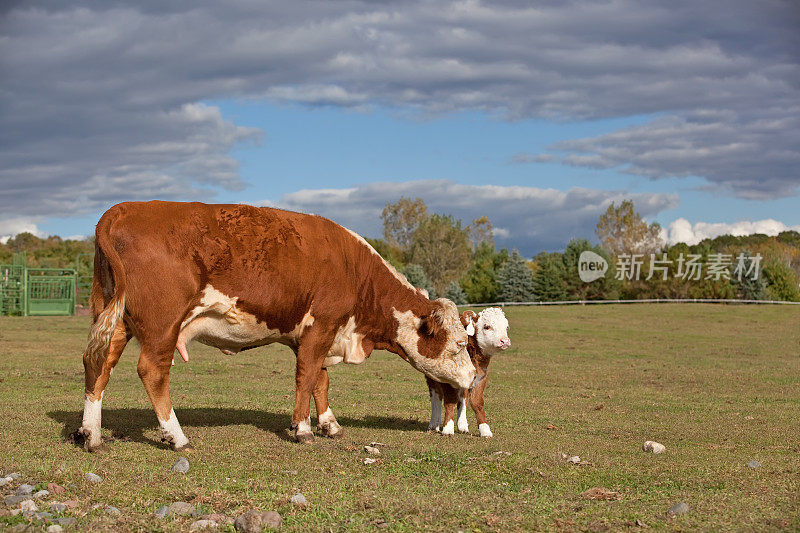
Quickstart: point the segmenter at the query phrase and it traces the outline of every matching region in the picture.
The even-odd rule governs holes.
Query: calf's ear
[[[473,336],[475,333],[475,329],[474,324],[477,320],[477,316],[475,312],[471,310],[468,310],[461,314],[460,319],[462,324],[466,329],[468,336]]]
[[[467,324],[466,328],[466,332],[468,336],[474,336],[475,334],[475,329],[474,325],[472,321],[471,321]]]

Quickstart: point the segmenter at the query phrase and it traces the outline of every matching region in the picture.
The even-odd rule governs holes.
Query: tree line
[[[449,214],[430,213],[423,199],[403,198],[386,205],[382,213],[383,238],[367,239],[374,248],[415,286],[426,289],[432,298],[444,296],[460,304],[496,302],[588,300],[593,299],[712,298],[800,301],[800,232],[787,231],[774,236],[759,234],[738,237],[727,234],[689,246],[683,243],[668,245],[663,242],[658,224],[648,224],[636,211],[632,201],[611,204],[597,222],[598,245],[586,239],[572,239],[561,252],[542,252],[530,259],[523,258],[516,249],[496,248],[491,221],[484,215],[467,224]],[[65,240],[57,236],[40,238],[28,233],[21,233],[0,245],[0,264],[10,264],[14,253],[26,251],[28,267],[72,268],[79,256],[79,275],[91,275],[91,257],[94,252],[94,239]],[[581,253],[591,251],[604,259],[608,269],[604,276],[587,283],[579,277]],[[687,275],[691,266],[704,267],[699,276]],[[755,262],[759,274],[753,277]],[[751,271],[736,269],[743,265]]]

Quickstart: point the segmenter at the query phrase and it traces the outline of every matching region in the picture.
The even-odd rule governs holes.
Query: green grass
[[[89,326],[89,318],[2,318],[0,331],[0,472],[19,471],[25,480],[75,485],[60,500],[77,499],[80,530],[186,530],[193,519],[159,520],[151,516],[159,506],[181,500],[234,517],[251,506],[282,513],[285,530],[362,530],[385,523],[389,530],[572,530],[637,529],[637,519],[653,528],[681,530],[799,530],[800,521],[800,309],[790,306],[643,305],[507,308],[513,347],[495,359],[485,401],[494,439],[477,438],[477,425],[470,411],[471,434],[447,438],[425,432],[429,410],[425,379],[395,355],[377,351],[364,365],[331,368],[331,405],[346,433],[342,440],[317,439],[311,447],[291,443],[288,427],[293,406],[294,367],[292,351],[277,345],[230,356],[197,344],[190,345],[191,362],[173,367],[171,389],[176,412],[196,450],[188,455],[192,468],[186,476],[168,471],[178,456],[159,442],[155,416],[135,370],[139,348],[133,343],[127,347],[106,391],[103,414],[104,436],[116,436],[103,456],[90,454],[64,440],[80,423],[83,400],[82,354]],[[617,501],[584,500],[580,494],[590,487],[606,487],[621,493]],[[364,465],[363,445],[375,440],[386,443],[380,464]],[[119,522],[90,507],[97,502],[116,506],[124,513]],[[644,440],[666,444],[667,454],[655,456],[639,450]],[[693,509],[688,515],[668,517],[665,510],[682,500]],[[293,509],[287,500],[300,490],[311,504],[305,509]],[[593,463],[574,467],[556,456],[562,451]],[[88,470],[103,476],[104,483],[90,488],[82,476]],[[20,521],[0,510],[0,526]],[[762,462],[762,468],[747,468],[750,458]],[[511,452],[506,458],[491,455],[497,451]]]

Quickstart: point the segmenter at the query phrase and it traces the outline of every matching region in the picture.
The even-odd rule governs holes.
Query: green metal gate
[[[46,316],[71,315],[75,313],[76,301],[76,272],[72,269],[44,268],[27,268],[25,253],[15,254],[12,265],[0,265],[0,315]]]
[[[26,269],[26,276],[27,295],[26,300],[26,315],[31,316],[73,315],[75,311],[76,279],[74,270],[68,269]]]

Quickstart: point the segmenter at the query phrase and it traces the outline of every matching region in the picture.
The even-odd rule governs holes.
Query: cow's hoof
[[[109,449],[107,445],[103,443],[98,444],[90,446],[86,444],[84,447],[87,452],[97,454],[103,454],[108,453]]]
[[[295,437],[296,442],[303,444],[309,444],[314,441],[314,437],[313,433],[307,432],[299,433],[301,432],[296,432]]]
[[[189,443],[187,443],[179,447],[173,446],[173,450],[177,452],[185,452],[190,453],[195,451],[195,448]]]
[[[343,432],[342,427],[335,423],[328,424],[322,425],[317,428],[321,435],[325,437],[336,439],[343,437]]]

